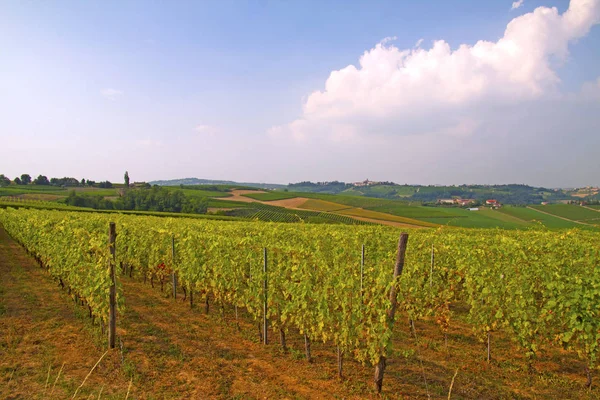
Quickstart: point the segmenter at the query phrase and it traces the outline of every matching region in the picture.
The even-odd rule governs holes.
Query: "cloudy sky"
[[[600,0],[440,1],[215,1],[140,2],[16,1],[0,2],[0,172],[12,177],[25,173],[120,181],[126,169],[134,181],[190,177],[281,183],[309,180],[389,180],[401,183],[442,184],[483,183],[521,183],[554,187],[600,185],[600,25]]]

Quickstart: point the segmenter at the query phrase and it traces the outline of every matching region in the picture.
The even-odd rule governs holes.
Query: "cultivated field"
[[[44,267],[40,268],[0,230],[0,264],[0,323],[8,334],[0,340],[6,356],[0,360],[0,393],[35,398],[65,398],[78,391],[76,398],[123,398],[128,390],[133,398],[376,398],[372,382],[373,366],[387,357],[382,394],[389,398],[455,397],[466,398],[598,398],[597,387],[585,388],[597,375],[595,359],[600,339],[600,311],[598,233],[575,230],[559,232],[444,229],[409,230],[407,247],[397,247],[399,230],[380,226],[304,225],[228,222],[55,211],[9,210],[0,210],[0,222]],[[108,221],[116,221],[116,273],[117,345],[92,369],[103,353],[106,339],[100,333],[109,322],[111,274],[105,274],[111,261],[107,231]],[[57,310],[74,316],[67,329],[55,324]],[[59,343],[81,343],[73,352]],[[28,318],[29,334],[18,327]],[[395,281],[392,274],[397,253],[396,271],[402,271]],[[398,294],[389,299],[391,283]],[[269,343],[260,343],[266,331]]]

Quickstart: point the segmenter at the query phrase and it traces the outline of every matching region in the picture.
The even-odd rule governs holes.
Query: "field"
[[[579,225],[574,222],[561,219],[551,215],[540,213],[534,209],[523,207],[504,207],[499,210],[502,213],[507,214],[525,221],[531,222],[531,223],[545,226],[552,229],[559,229],[581,227],[581,225]]]
[[[419,220],[401,217],[363,209],[357,208],[351,208],[338,211],[338,213],[345,215],[367,218],[375,220],[389,221],[412,225],[419,226],[434,227],[437,225],[425,222]]]
[[[257,193],[253,193],[245,194],[244,196],[248,197],[255,200],[266,201],[272,201],[288,199],[297,197],[296,195],[287,193],[286,192],[272,191],[273,192]]]
[[[536,210],[507,205],[499,210],[483,208],[476,212],[454,207],[426,207],[418,203],[362,196],[357,190],[351,196],[348,191],[338,195],[304,192],[264,191],[228,185],[197,186],[165,187],[169,190],[180,190],[187,196],[207,199],[210,215],[218,214],[229,219],[248,219],[278,222],[319,223],[342,223],[346,224],[373,223],[396,226],[431,226],[443,225],[467,228],[485,228],[520,229],[543,227],[551,229],[578,227],[585,229],[597,229],[600,225],[600,219],[593,207],[587,208],[574,205],[559,204],[544,206],[532,206]],[[62,203],[71,189],[86,196],[97,196],[112,200],[119,195],[119,189],[79,188],[64,189],[48,186],[25,185],[0,188],[0,206],[13,197],[20,197],[19,207],[54,209],[70,209]],[[438,187],[420,187],[419,191],[436,191]],[[396,186],[409,192],[416,189],[411,186]],[[148,215],[170,215],[153,212]],[[297,209],[307,210],[302,212]]]
[[[581,206],[562,204],[553,204],[549,205],[532,206],[532,208],[551,214],[571,220],[592,224],[600,224],[600,213]]]
[[[0,362],[0,378],[10,392],[28,390],[41,399],[47,374],[54,376],[62,363],[69,363],[62,380],[57,378],[61,398],[73,392],[102,348],[99,322],[107,324],[110,275],[105,273],[109,257],[106,228],[110,220],[117,222],[116,266],[122,266],[115,278],[120,348],[113,350],[88,384],[82,385],[81,398],[95,397],[104,385],[106,398],[121,398],[131,381],[133,397],[166,397],[171,389],[185,395],[224,398],[241,397],[360,398],[375,397],[370,380],[373,366],[384,353],[388,359],[383,388],[384,397],[445,397],[454,379],[452,395],[461,398],[598,398],[595,386],[589,391],[584,385],[598,373],[594,361],[600,340],[600,311],[598,233],[575,230],[565,232],[444,229],[411,230],[401,276],[395,283],[397,304],[387,300],[399,230],[375,226],[353,227],[330,225],[231,223],[203,220],[7,209],[0,211],[0,223],[33,254],[44,269],[29,266],[32,262],[0,231],[1,260],[14,260],[0,263],[0,322],[9,335],[0,339],[9,353]],[[34,318],[39,328],[34,337],[53,337],[56,333],[49,308],[34,309],[39,299],[17,305],[19,296],[38,298],[34,287],[49,292],[49,276],[66,288],[44,296],[55,299],[72,297],[76,302],[75,313],[94,317],[80,322],[86,329],[76,331],[72,340],[95,338],[86,362],[81,354],[50,350],[54,342],[41,341],[46,355],[30,350],[36,339],[16,333],[20,323],[3,315]],[[257,323],[267,317],[269,344],[260,344]],[[177,273],[177,299],[189,301],[195,308],[170,300],[172,273]],[[390,303],[397,310],[396,325],[388,321]],[[265,250],[268,254],[268,273],[263,270]],[[311,353],[302,347],[306,340],[312,344]],[[365,248],[364,265],[360,264],[362,244]],[[430,264],[432,245],[436,254],[434,264]],[[210,304],[208,317],[199,310]]]
[[[347,206],[342,204],[322,200],[312,199],[308,199],[305,203],[300,206],[300,208],[312,210],[330,212],[335,211],[351,208]]]

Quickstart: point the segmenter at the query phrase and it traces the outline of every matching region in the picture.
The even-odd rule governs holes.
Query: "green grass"
[[[284,192],[278,192],[274,191],[272,192],[258,193],[254,193],[244,194],[243,197],[248,197],[255,200],[264,201],[272,201],[288,199],[298,197],[297,195]]]
[[[185,196],[194,197],[216,198],[229,197],[233,195],[230,192],[218,191],[213,191],[194,189],[181,189],[178,187],[164,187],[170,190],[179,190],[184,193]]]
[[[572,220],[588,223],[596,224],[600,223],[600,213],[577,205],[563,204],[553,204],[549,205],[539,205],[531,206],[532,208],[555,215]]]
[[[413,225],[431,227],[436,227],[438,224],[426,221],[402,217],[397,216],[359,208],[350,208],[343,210],[339,211],[340,214],[349,215],[366,218],[385,221],[389,221]]]
[[[298,208],[310,210],[329,212],[330,211],[336,211],[345,209],[349,208],[349,206],[341,204],[323,200],[313,199],[309,199]]]
[[[515,217],[528,222],[536,223],[540,223],[544,226],[551,229],[557,229],[581,227],[581,225],[555,217],[554,216],[541,213],[529,208],[513,206],[506,206],[496,211],[501,213]]]
[[[215,199],[208,199],[208,207],[213,208],[253,208],[255,203],[242,202],[225,200]]]
[[[386,213],[403,217],[419,219],[420,218],[436,218],[455,217],[450,213],[446,213],[445,208],[437,207],[411,206],[404,204],[391,204],[380,206],[368,208],[371,210]]]
[[[479,211],[471,211],[459,208],[446,208],[442,209],[448,214],[448,217],[422,218],[423,220],[444,225],[468,228],[496,228],[511,229],[526,228],[529,224],[513,218],[508,218],[497,210],[480,209]]]

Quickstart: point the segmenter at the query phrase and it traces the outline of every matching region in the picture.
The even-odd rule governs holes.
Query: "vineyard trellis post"
[[[386,313],[387,315],[387,323],[390,330],[393,326],[397,303],[397,293],[396,288],[397,280],[402,273],[405,260],[405,255],[408,239],[408,233],[403,232],[400,236],[396,261],[394,268],[393,279],[393,284],[391,288],[389,296],[391,304]],[[384,373],[386,366],[386,355],[381,354],[375,368],[374,382],[377,393],[381,393]],[[383,348],[382,352],[386,350]]]
[[[264,297],[263,308],[263,342],[265,345],[268,344],[268,336],[267,325],[268,327],[267,314],[268,309],[267,302],[267,291],[268,287],[267,270],[267,250],[265,247],[263,250],[264,260],[263,273],[264,271],[263,290]]]
[[[435,255],[434,244],[432,244],[431,253],[431,259],[430,278],[430,288],[432,288],[433,274],[434,265],[435,261]]]
[[[361,260],[360,279],[360,287],[361,301],[363,297],[363,288],[364,274],[365,254],[365,246],[363,243],[361,251]]]
[[[108,336],[109,348],[111,349],[115,348],[116,324],[116,279],[115,274],[116,252],[116,227],[114,222],[109,222],[109,246],[110,250],[109,273],[111,282],[109,292],[109,323]]]
[[[177,297],[177,276],[175,270],[175,239],[173,234],[172,239],[172,243],[171,250],[172,260],[171,264],[172,274],[173,297],[175,300]]]

